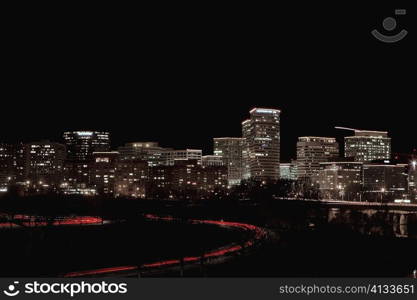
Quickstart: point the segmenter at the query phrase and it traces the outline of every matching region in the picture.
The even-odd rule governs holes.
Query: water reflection
[[[417,238],[417,212],[397,211],[384,211],[371,209],[363,210],[355,210],[339,208],[329,208],[327,214],[327,222],[330,224],[343,224],[351,226],[354,229],[364,234],[385,236],[408,237]]]

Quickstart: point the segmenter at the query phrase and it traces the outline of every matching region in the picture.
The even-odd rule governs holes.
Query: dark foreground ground
[[[0,276],[8,277],[19,276],[58,276],[68,272],[89,269],[129,265],[139,265],[163,259],[176,259],[186,255],[194,255],[199,256],[205,250],[222,246],[239,239],[241,235],[214,226],[156,222],[145,222],[135,223],[123,222],[123,223],[100,226],[76,226],[41,228],[25,228],[0,231],[1,246],[0,251]]]
[[[232,242],[239,243],[246,238],[242,233],[215,226],[205,225],[194,225],[177,222],[150,222],[138,217],[141,213],[172,215],[185,219],[189,218],[238,221],[265,227],[276,233],[277,239],[269,241],[260,248],[220,265],[212,265],[185,270],[182,276],[247,277],[392,277],[407,277],[417,266],[417,216],[410,213],[407,218],[407,237],[397,237],[399,214],[387,211],[374,212],[354,210],[343,210],[291,201],[274,201],[259,204],[219,203],[191,206],[182,204],[148,202],[131,205],[130,211],[134,212],[128,221],[102,226],[87,226],[49,227],[0,230],[0,276],[58,276],[68,272],[125,265],[140,265],[164,259],[178,259],[185,256],[197,256],[208,250],[223,246]],[[173,271],[156,276],[180,276],[179,272]]]
[[[0,236],[2,241],[0,274],[7,277],[22,276],[57,276],[67,272],[114,266],[137,265],[162,259],[178,258],[189,255],[200,255],[202,251],[222,246],[242,238],[241,234],[213,226],[148,222],[140,225],[140,229],[132,231],[131,227],[136,225],[125,223],[101,226],[72,227],[2,230]],[[223,264],[185,271],[184,276],[244,277],[310,277],[314,276],[327,277],[339,276],[358,277],[406,277],[417,264],[417,239],[376,236],[366,236],[336,225],[330,225],[316,230],[303,230],[295,232],[280,232],[278,240],[271,242],[247,256],[242,256]],[[157,276],[180,276],[178,271]]]

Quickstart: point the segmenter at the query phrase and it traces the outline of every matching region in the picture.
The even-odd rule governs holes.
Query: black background
[[[114,147],[129,141],[159,141],[163,146],[203,148],[206,154],[212,151],[212,138],[222,136],[240,136],[241,124],[252,107],[275,107],[282,110],[281,136],[282,157],[285,161],[295,156],[296,136],[311,135],[341,137],[351,133],[335,130],[334,125],[363,129],[388,130],[393,140],[393,151],[408,152],[417,147],[415,89],[416,76],[415,51],[415,12],[409,8],[406,16],[397,16],[398,26],[396,33],[403,28],[410,32],[405,39],[397,44],[384,44],[374,39],[369,32],[376,28],[387,34],[382,27],[382,19],[394,15],[394,8],[408,8],[405,2],[396,1],[391,4],[338,2],[267,6],[202,4],[181,6],[160,4],[156,7],[127,7],[59,8],[55,12],[32,15],[18,15],[6,25],[3,40],[3,81],[0,126],[0,141],[30,141],[43,139],[60,140],[64,130],[110,130]]]

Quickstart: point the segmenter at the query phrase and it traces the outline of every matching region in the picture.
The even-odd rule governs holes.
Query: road
[[[231,229],[237,229],[247,234],[251,237],[241,244],[232,243],[228,245],[207,252],[200,256],[194,256],[184,257],[182,260],[178,259],[173,259],[146,263],[140,266],[120,266],[73,272],[65,274],[64,277],[83,277],[106,276],[116,276],[114,275],[127,276],[138,275],[139,271],[141,275],[147,275],[157,273],[162,273],[178,269],[182,269],[203,264],[212,264],[223,263],[229,259],[233,259],[233,254],[238,254],[243,250],[247,251],[263,240],[268,236],[268,232],[264,229],[254,225],[236,222],[231,222],[220,220],[190,220],[190,224],[209,224]],[[177,220],[171,217],[162,217],[149,214],[144,216],[149,220],[170,222]]]

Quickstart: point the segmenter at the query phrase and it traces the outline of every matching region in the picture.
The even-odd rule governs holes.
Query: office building
[[[223,164],[227,167],[228,171],[228,178],[229,186],[240,184],[240,183],[243,178],[244,168],[243,158],[243,154],[245,143],[245,138],[227,137],[222,137],[220,138],[214,138],[213,141],[214,155],[222,158]]]
[[[0,143],[0,192],[7,192],[9,187],[12,183],[14,179],[15,169],[14,171],[13,149],[12,145],[7,144],[3,143]]]
[[[131,143],[126,143],[125,145],[118,148],[118,152],[120,153],[120,158],[119,156],[120,161],[135,161],[139,160],[146,161],[150,167],[160,165],[165,163],[165,157],[163,157],[163,153],[167,150],[173,150],[161,147],[155,142],[133,142]]]
[[[280,171],[279,167],[280,159],[280,110],[265,108],[255,108],[250,111],[250,118],[242,123],[242,134],[245,139],[245,148],[246,153],[242,154],[244,158],[243,177],[249,177],[256,180],[267,181],[272,180],[274,181],[279,179]]]
[[[347,196],[343,199],[353,200],[358,199],[359,195],[358,194],[362,185],[363,163],[359,162],[339,161],[335,162],[324,162],[320,163],[320,167],[318,181],[319,187],[323,194],[323,198],[329,198],[340,195],[341,196]]]
[[[395,197],[399,199],[406,198],[408,191],[408,164],[395,164],[388,161],[383,161],[385,162],[364,164],[363,169],[363,180],[364,190],[369,193],[381,193],[387,196]]]
[[[176,160],[197,160],[198,164],[200,164],[201,166],[202,160],[202,150],[196,149],[175,150],[171,149],[167,149],[162,153],[162,157],[165,165],[170,165],[172,166]]]
[[[63,136],[67,151],[67,160],[74,162],[89,162],[92,160],[93,152],[105,152],[110,150],[110,135],[108,132],[86,131],[73,131],[69,132],[65,132]]]
[[[149,169],[148,162],[139,159],[135,160],[132,159],[128,160],[123,160],[119,159],[116,170],[115,197],[142,198],[146,198],[146,187],[148,179],[149,173]]]
[[[66,194],[70,194],[68,190],[76,191],[79,189],[83,190],[86,189],[92,189],[91,185],[90,170],[91,162],[83,162],[69,161],[65,161],[64,166],[64,178],[61,187],[63,190],[67,190]]]
[[[411,161],[409,165],[408,180],[410,197],[414,200],[417,200],[417,159],[415,159]]]
[[[26,150],[27,148],[25,144],[21,143],[14,144],[0,143],[0,189],[7,192],[8,186],[16,184],[22,185],[26,184],[28,168],[27,164],[28,162],[26,154]]]
[[[349,136],[345,137],[345,157],[348,158],[353,157],[355,161],[362,162],[371,162],[377,160],[391,160],[391,139],[392,138],[388,137],[388,132],[382,131],[377,131],[361,130],[345,128],[341,127],[336,128],[351,130],[355,132],[355,136]]]
[[[68,194],[68,191],[76,191],[77,195],[79,190],[88,192],[90,194],[93,187],[91,180],[90,165],[93,161],[93,152],[106,152],[110,151],[110,135],[108,132],[88,131],[72,131],[70,132],[65,132],[63,136],[66,145],[67,153],[67,158],[64,167],[64,180],[62,186]]]
[[[223,166],[225,165],[221,156],[213,155],[204,155],[206,156],[202,156],[202,166]]]
[[[154,198],[180,198],[196,200],[222,193],[227,190],[228,184],[228,174],[226,166],[202,166],[197,159],[176,159],[173,165],[158,166],[150,168],[148,195]]]
[[[60,185],[63,178],[63,170],[66,153],[65,145],[46,141],[34,142],[26,144],[27,174],[27,179],[30,187],[52,190],[56,189]]]
[[[116,176],[116,171],[118,163],[119,152],[93,152],[93,160],[91,164],[91,181],[92,187],[96,190],[97,194],[102,195],[107,195],[112,196],[115,194]]]
[[[297,164],[294,160],[290,162],[292,163],[280,163],[280,179],[289,180],[297,180],[298,176],[297,171]]]
[[[333,161],[338,158],[339,154],[339,146],[335,138],[327,137],[319,137],[307,136],[305,137],[299,137],[297,144],[297,173],[298,179],[309,179],[313,181],[317,180],[318,173],[320,169],[320,163],[326,162]]]

